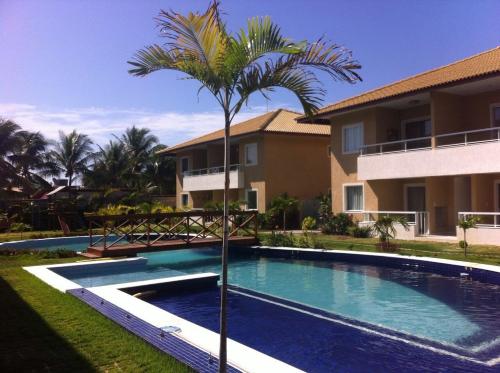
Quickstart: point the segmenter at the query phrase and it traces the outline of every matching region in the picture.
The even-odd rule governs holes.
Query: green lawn
[[[481,263],[500,265],[500,246],[472,245],[468,248],[468,253],[465,257],[464,252],[456,243],[393,240],[401,247],[394,253],[405,255],[425,256],[474,262]],[[342,236],[319,234],[314,234],[315,239],[319,247],[332,250],[349,250],[375,252],[380,252],[375,245],[378,242],[376,238],[356,238],[349,236]],[[270,234],[269,232],[262,232],[259,234],[261,241],[265,241]],[[299,234],[292,235],[297,239],[303,235]]]
[[[18,255],[14,256],[0,256],[0,309],[1,313],[0,350],[0,372],[87,372],[92,371],[115,372],[187,372],[188,368],[173,358],[157,350],[77,299],[53,289],[22,269],[20,266],[48,264],[78,260],[78,258],[60,259],[44,259],[42,255]]]
[[[36,231],[16,232],[0,233],[0,242],[5,242],[21,240],[32,239],[48,238],[57,237],[63,237],[64,233],[60,230],[55,230],[53,231]],[[70,236],[75,236],[86,235],[89,233],[85,230],[78,231],[70,232]]]
[[[44,253],[40,254],[0,255],[0,307],[2,322],[0,337],[0,372],[20,371],[78,372],[83,371],[167,372],[188,371],[188,368],[171,357],[158,351],[72,296],[62,293],[50,287],[25,271],[20,267],[31,265],[49,264],[74,261],[79,258],[49,259]],[[469,254],[465,257],[462,250],[455,244],[417,241],[396,241],[400,245],[399,254],[425,256],[462,260],[500,265],[500,247],[494,246],[473,245],[469,250]],[[366,239],[318,234],[314,236],[317,244],[327,249],[371,251],[377,251],[375,245],[377,240],[372,238]],[[0,241],[19,239],[18,234],[0,234]],[[59,232],[44,232],[45,235],[59,235]],[[261,239],[268,237],[269,233],[264,232],[260,234]]]

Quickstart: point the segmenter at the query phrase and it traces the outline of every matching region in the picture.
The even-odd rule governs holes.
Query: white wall
[[[478,228],[467,229],[467,242],[470,244],[500,245],[500,228],[492,228],[478,227]],[[463,231],[460,227],[456,227],[457,235],[458,240],[463,240]]]
[[[358,180],[398,179],[396,178],[414,178],[432,176],[463,175],[500,172],[500,163],[497,158],[500,153],[500,142],[491,142],[471,145],[403,152],[357,157]]]
[[[183,176],[183,191],[187,192],[196,191],[221,190],[224,188],[224,173],[218,173],[214,174],[211,174],[195,176]],[[243,188],[244,184],[244,176],[243,172],[239,171],[230,171],[230,189],[234,189]]]

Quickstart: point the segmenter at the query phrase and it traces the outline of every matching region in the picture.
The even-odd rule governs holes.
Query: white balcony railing
[[[475,217],[479,218],[477,225],[477,227],[490,228],[500,228],[500,212],[458,212],[458,219],[461,220],[466,219],[470,217]]]
[[[400,217],[405,219],[409,225],[415,226],[415,235],[421,236],[429,233],[428,222],[428,217],[429,215],[427,211],[363,211],[363,223],[374,223],[379,217],[386,216],[393,216]]]
[[[202,169],[191,170],[183,173],[182,184],[182,189],[187,192],[198,191],[223,190],[224,186],[224,166],[218,166]],[[239,165],[231,165],[229,175],[230,189],[238,189],[244,187],[244,174]]]
[[[207,168],[191,170],[183,172],[183,176],[199,176],[213,174],[224,173],[224,166],[214,166],[216,167],[211,167]],[[230,165],[230,171],[239,171],[242,167],[238,164],[232,164],[234,165]]]
[[[481,143],[500,141],[500,127],[492,127],[481,129],[443,134],[434,136],[435,140],[435,148],[442,148],[449,147],[464,146]],[[432,149],[432,137],[424,137],[385,142],[361,146],[360,155],[363,156],[412,151],[417,150],[425,150]]]

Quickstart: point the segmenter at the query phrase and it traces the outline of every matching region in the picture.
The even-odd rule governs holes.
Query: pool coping
[[[175,357],[186,364],[199,371],[216,372],[218,368],[218,356],[219,334],[168,312],[124,291],[128,288],[162,285],[187,280],[200,279],[220,276],[213,273],[202,273],[176,276],[165,278],[91,287],[85,288],[50,269],[56,268],[109,263],[123,263],[124,261],[139,262],[145,259],[141,257],[134,258],[103,260],[95,261],[89,260],[70,263],[22,267],[27,271],[58,290],[76,297],[104,315],[161,350]],[[243,344],[228,338],[227,343],[229,371],[234,372],[260,372],[264,370],[279,372],[302,372],[301,370]],[[165,329],[173,326],[174,331],[165,331]]]

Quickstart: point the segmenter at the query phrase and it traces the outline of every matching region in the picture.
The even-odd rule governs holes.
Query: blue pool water
[[[340,324],[324,318],[316,317],[308,313],[294,310],[272,303],[246,296],[245,292],[235,293],[230,291],[228,299],[228,332],[230,338],[308,372],[496,372],[495,367],[490,367],[444,354],[438,354],[433,351]],[[219,330],[218,320],[219,292],[217,288],[207,290],[186,292],[169,295],[160,295],[147,301],[157,306],[215,332]]]
[[[346,317],[443,343],[466,348],[482,348],[500,342],[500,286],[447,277],[439,275],[385,267],[328,261],[295,260],[263,257],[238,256],[230,258],[229,283],[266,294],[300,303]],[[166,268],[185,273],[220,272],[220,258],[215,249],[144,254],[150,268]]]
[[[21,250],[25,249],[40,250],[46,250],[51,251],[55,250],[82,251],[86,251],[89,241],[89,236],[80,236],[78,237],[65,237],[45,239],[27,240],[21,241],[0,243],[0,248],[17,249]]]
[[[478,351],[495,347],[500,341],[500,286],[433,274],[378,266],[329,261],[296,260],[251,256],[247,255],[231,255],[229,270],[229,283],[244,288],[306,305],[341,316],[448,345]],[[220,258],[218,249],[207,248],[142,254],[147,260],[147,264],[100,273],[78,273],[73,276],[67,272],[64,276],[86,287],[168,277],[189,273],[211,272],[220,273]]]

